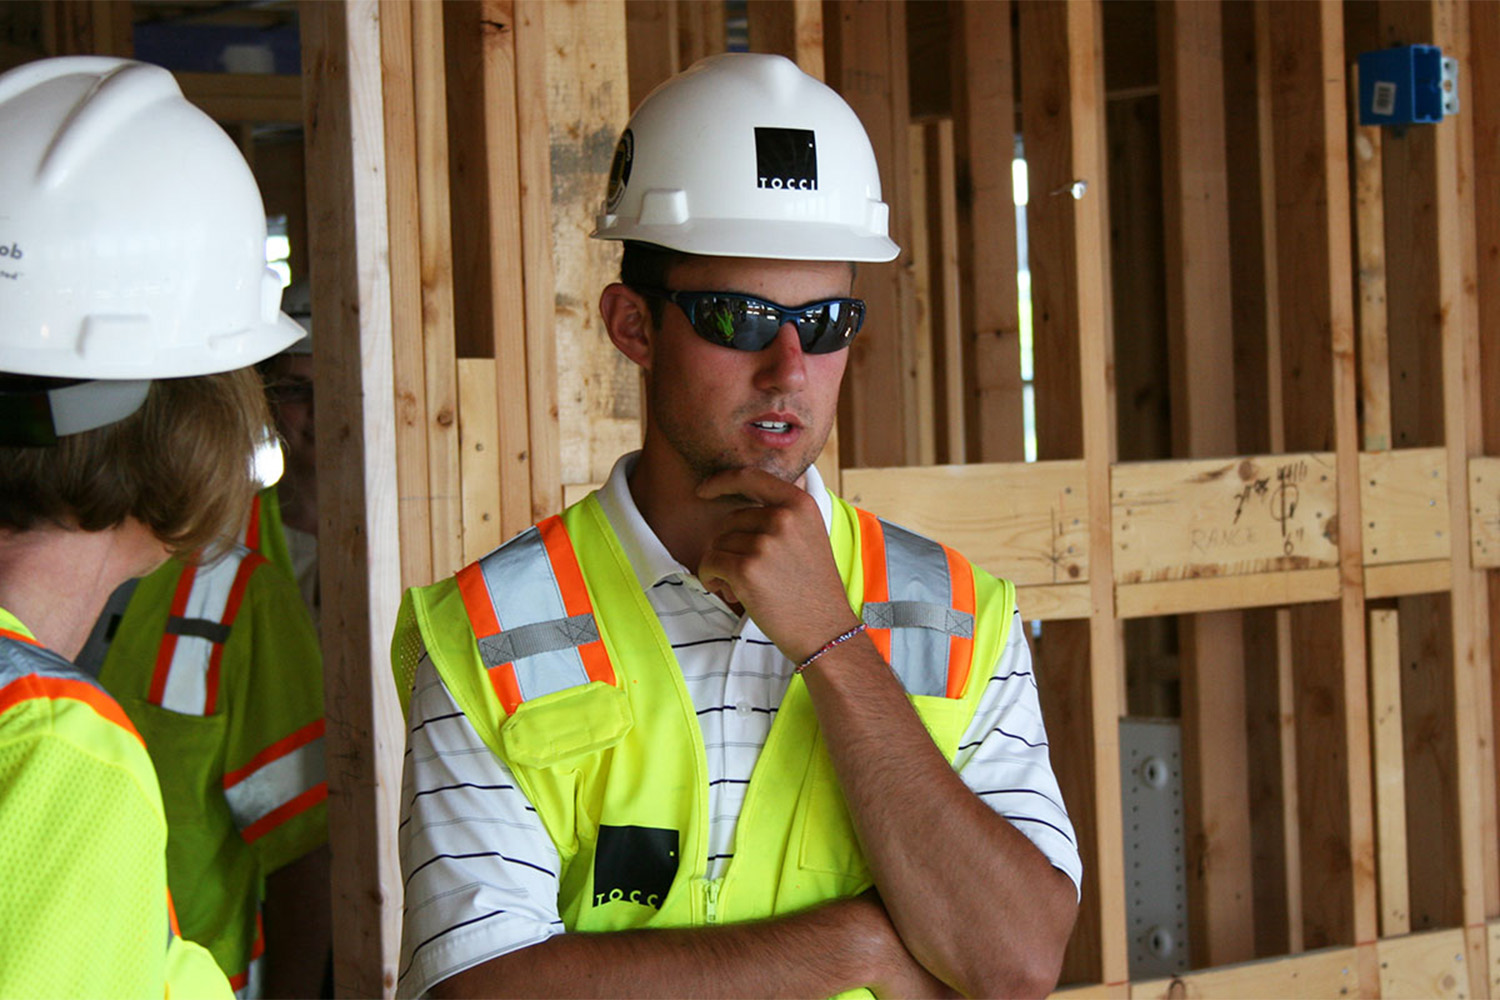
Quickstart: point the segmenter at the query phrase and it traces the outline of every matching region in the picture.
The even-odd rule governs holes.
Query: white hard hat
[[[603,239],[640,241],[698,255],[875,262],[892,260],[901,251],[888,237],[889,207],[883,202],[877,166],[871,145],[858,116],[837,93],[780,55],[729,53],[705,58],[653,90],[634,113],[617,147],[607,196],[592,236]]]
[[[0,373],[68,379],[136,381],[207,374],[248,366],[285,348],[303,335],[300,327],[280,313],[281,279],[265,265],[265,214],[255,180],[235,145],[216,123],[186,100],[169,71],[144,63],[104,57],[66,57],[27,63],[0,77]]]

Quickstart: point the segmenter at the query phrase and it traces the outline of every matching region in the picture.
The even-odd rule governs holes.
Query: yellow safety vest
[[[802,679],[793,677],[752,776],[737,826],[735,852],[721,879],[707,880],[708,782],[705,750],[695,711],[670,644],[595,496],[591,495],[439,584],[406,592],[392,650],[403,707],[423,648],[485,744],[510,767],[557,847],[561,862],[559,908],[566,928],[577,931],[689,926],[772,917],[861,892],[873,884]],[[940,750],[952,761],[1006,640],[1014,609],[1014,589],[940,545],[834,499],[830,541],[846,589]]]
[[[43,648],[16,618],[0,608],[0,786],[6,790],[0,814],[0,939],[7,943],[0,965],[0,996],[230,998],[230,986],[207,951],[177,935],[167,888],[165,864],[166,826],[156,779],[142,741],[121,708],[102,688],[68,662]]]

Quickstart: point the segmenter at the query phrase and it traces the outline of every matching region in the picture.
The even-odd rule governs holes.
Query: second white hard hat
[[[97,380],[139,380],[208,374],[243,367],[278,352],[302,336],[301,328],[280,313],[281,279],[265,262],[265,217],[258,187],[236,145],[215,122],[185,99],[171,73],[155,65],[110,58],[72,57],[35,61],[0,75],[0,345],[0,371],[21,375]]]
[[[875,157],[867,135],[856,114],[836,92],[780,55],[729,53],[706,58],[656,88],[634,113],[617,147],[607,196],[592,236],[602,239],[642,241],[693,254],[806,260],[889,261],[900,253],[888,236],[889,208],[883,201]]]

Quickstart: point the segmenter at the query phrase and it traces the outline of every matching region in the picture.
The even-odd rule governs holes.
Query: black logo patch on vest
[[[650,827],[601,825],[595,854],[594,905],[625,901],[660,909],[679,868],[680,836],[677,830]]]
[[[817,190],[817,160],[815,132],[811,130],[768,127],[755,127],[757,162],[757,187],[764,189],[789,190]]]

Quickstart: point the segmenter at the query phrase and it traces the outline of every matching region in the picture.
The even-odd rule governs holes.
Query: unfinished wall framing
[[[1022,612],[1041,624],[1034,648],[1054,759],[1079,834],[1088,880],[1060,991],[1081,996],[1492,996],[1500,982],[1500,847],[1492,619],[1500,607],[1500,64],[1500,5],[1450,1],[998,0],[982,3],[746,0],[744,32],[752,50],[784,52],[843,92],[871,129],[902,258],[858,277],[875,322],[856,345],[836,444],[819,463],[845,497],[951,544],[1020,587]],[[641,382],[602,336],[592,302],[616,268],[616,249],[585,239],[628,110],[657,82],[730,41],[724,5],[668,0],[351,1],[302,5],[310,244],[319,332],[319,438],[344,443],[319,460],[338,500],[325,508],[323,582],[340,993],[369,996],[393,990],[400,907],[393,823],[404,733],[393,706],[384,650],[401,587],[441,577],[600,480],[640,435]],[[1167,981],[1131,975],[1118,721],[1129,713],[1168,715],[1181,722],[1190,971]],[[1461,62],[1459,115],[1400,133],[1358,127],[1351,114],[1350,75],[1358,52],[1402,42],[1436,43]],[[50,51],[118,51],[119,15],[107,5],[56,3],[44,21]],[[283,79],[258,90],[206,79],[189,90],[249,114],[296,99]],[[1030,182],[1023,218],[1011,199],[1011,158],[1022,148]],[[1031,405],[1037,461],[1024,462]]]

